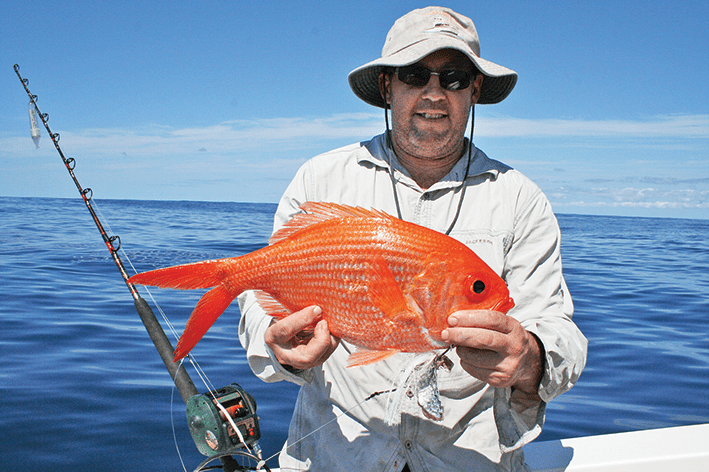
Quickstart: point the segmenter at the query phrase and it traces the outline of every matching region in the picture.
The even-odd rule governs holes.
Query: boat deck
[[[526,462],[534,472],[584,472],[597,471],[610,472],[621,471],[626,472],[709,471],[709,424],[696,425],[629,432],[542,442],[532,442],[524,447]]]

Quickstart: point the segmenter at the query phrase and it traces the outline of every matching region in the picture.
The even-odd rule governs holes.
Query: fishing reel
[[[256,412],[256,403],[252,396],[235,382],[222,388],[203,394],[194,395],[186,402],[187,421],[191,435],[200,453],[209,457],[223,455],[244,448],[253,448],[257,453],[261,452],[257,442],[260,437],[259,421]]]

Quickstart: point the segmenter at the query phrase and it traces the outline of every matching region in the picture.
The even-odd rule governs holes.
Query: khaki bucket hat
[[[481,95],[477,103],[482,104],[497,104],[509,95],[517,82],[517,73],[504,67],[481,58],[478,34],[472,20],[447,8],[439,7],[429,7],[415,10],[398,19],[388,33],[382,52],[382,57],[353,70],[348,76],[349,84],[356,95],[367,103],[382,108],[387,106],[379,91],[378,75],[387,68],[404,66],[416,63],[433,52],[442,49],[455,49],[465,54],[484,75]]]

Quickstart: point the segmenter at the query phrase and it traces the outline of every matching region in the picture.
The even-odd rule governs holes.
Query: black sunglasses
[[[422,66],[410,65],[396,68],[396,73],[399,80],[408,85],[419,87],[423,87],[429,82],[431,75],[437,75],[442,88],[451,91],[463,90],[470,86],[473,76],[470,72],[457,70],[443,70],[439,72],[434,72]]]

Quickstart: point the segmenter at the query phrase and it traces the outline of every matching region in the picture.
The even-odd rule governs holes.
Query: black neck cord
[[[455,215],[445,234],[449,236],[457,221],[461,211],[467,185],[466,182],[469,175],[470,166],[472,159],[474,120],[474,105],[471,109],[471,129],[469,141],[468,159],[464,176],[462,182],[462,189]],[[403,219],[400,206],[394,173],[391,162],[390,161],[388,171],[392,185],[392,189],[397,212],[398,219]],[[388,105],[384,109],[385,114],[386,132],[386,145],[395,156],[391,140],[388,119]]]

